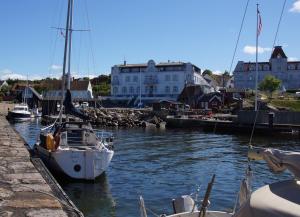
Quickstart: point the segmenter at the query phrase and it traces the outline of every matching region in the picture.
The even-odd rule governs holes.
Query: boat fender
[[[50,134],[47,134],[46,139],[46,146],[47,150],[51,151],[55,151],[55,142],[52,134],[48,133]]]

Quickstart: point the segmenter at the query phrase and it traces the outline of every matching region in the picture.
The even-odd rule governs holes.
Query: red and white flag
[[[257,26],[257,36],[259,36],[262,30],[262,21],[261,17],[260,12],[261,11],[257,10],[258,21]]]

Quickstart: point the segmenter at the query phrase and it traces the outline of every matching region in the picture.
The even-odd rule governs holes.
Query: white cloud
[[[43,77],[38,75],[35,75],[29,78],[29,79],[33,81],[34,80],[39,80],[43,79]]]
[[[243,50],[244,53],[253,55],[254,54],[256,53],[256,47],[254,46],[250,46],[248,45],[244,47]],[[262,54],[263,53],[268,52],[273,50],[270,48],[258,47],[258,53]]]
[[[296,57],[290,57],[289,56],[288,61],[298,61],[300,60]]]
[[[213,74],[217,74],[220,75],[224,73],[220,70],[217,70],[213,71]]]
[[[27,77],[21,74],[17,73],[16,73],[9,69],[2,69],[4,70],[0,70],[0,80],[15,79],[21,79],[25,80],[26,78]]]
[[[300,13],[300,0],[296,0],[293,4],[292,8],[288,11],[293,12]]]
[[[91,79],[97,77],[95,74],[79,73],[77,72],[71,72],[71,77],[73,77],[77,79],[78,78],[89,77]]]
[[[61,71],[63,67],[60,65],[59,65],[54,64],[50,66],[50,69],[56,71]]]

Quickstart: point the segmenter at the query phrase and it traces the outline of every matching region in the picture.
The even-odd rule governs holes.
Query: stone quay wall
[[[4,103],[0,103],[0,216],[22,216],[31,217],[36,216],[61,217],[70,216],[67,211],[65,211],[61,202],[53,196],[54,194],[52,190],[45,180],[32,163],[30,159],[30,155],[27,149],[24,145],[23,139],[15,132],[6,119],[7,111],[8,108],[12,109],[13,105]]]

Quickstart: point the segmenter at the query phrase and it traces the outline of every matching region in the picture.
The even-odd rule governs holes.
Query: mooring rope
[[[230,66],[229,73],[231,72],[233,63],[235,58],[236,53],[240,38],[241,33],[243,28],[244,22],[246,15],[249,3],[250,0],[247,0],[247,1],[244,12],[243,16],[242,21],[238,35],[238,36],[235,47],[233,55]]]
[[[284,0],[284,1],[281,13],[277,27],[277,28],[273,44],[273,48],[274,48],[277,38],[280,26],[282,20],[283,14],[285,8],[286,2],[286,0]]]

